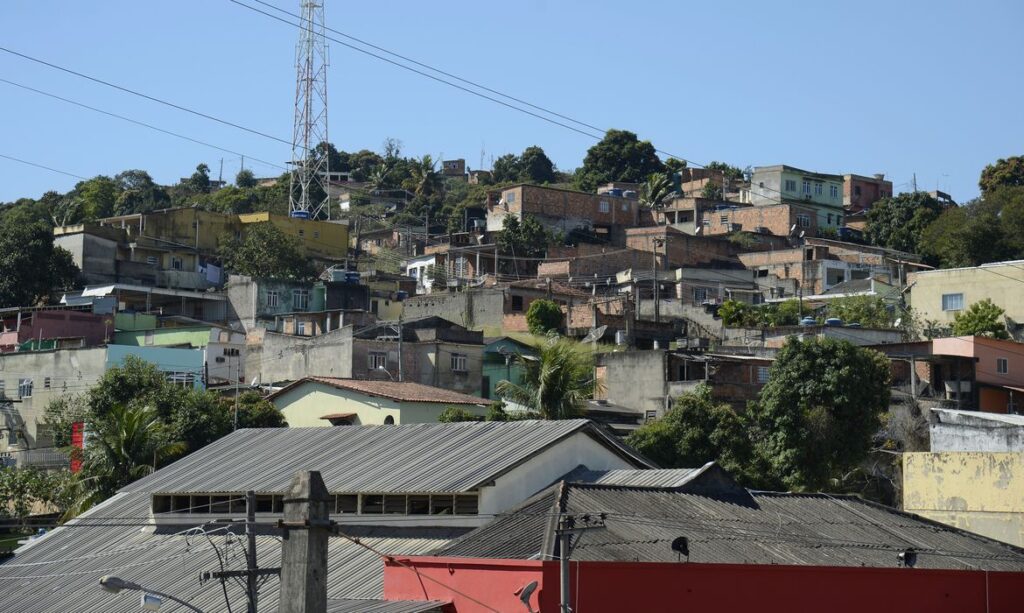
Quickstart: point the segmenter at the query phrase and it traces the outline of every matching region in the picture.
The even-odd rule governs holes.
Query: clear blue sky
[[[823,172],[887,173],[899,189],[908,189],[913,172],[921,189],[944,189],[961,202],[975,196],[980,168],[1000,157],[1024,154],[1023,2],[708,2],[580,0],[524,0],[517,2],[365,2],[327,0],[327,25],[595,125],[633,130],[662,149],[699,162],[722,160],[740,166],[785,163]],[[0,45],[289,139],[291,133],[296,29],[222,0],[5,0],[0,3]],[[342,150],[379,149],[386,136],[401,139],[406,153],[464,157],[471,168],[478,167],[482,148],[486,159],[540,144],[561,169],[576,168],[594,141],[332,44],[329,83],[331,140]],[[141,167],[166,184],[188,175],[201,160],[231,179],[240,167],[238,158],[0,84],[0,152],[87,177]],[[0,53],[0,76],[263,159],[285,162],[290,147],[210,122]],[[0,159],[0,202],[73,187],[76,179]],[[295,11],[299,0],[270,0]],[[279,170],[254,165],[256,174],[278,174]]]

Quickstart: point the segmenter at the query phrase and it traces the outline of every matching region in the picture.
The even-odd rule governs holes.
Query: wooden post
[[[329,530],[328,491],[318,471],[303,471],[295,475],[284,498],[284,510],[282,555],[279,609],[280,613],[325,613],[327,597],[327,561]]]

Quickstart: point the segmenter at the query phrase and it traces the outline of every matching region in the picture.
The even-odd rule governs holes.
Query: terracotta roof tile
[[[488,402],[483,398],[413,382],[405,381],[401,382],[372,380],[349,379],[322,377],[308,377],[292,384],[274,394],[275,396],[304,383],[310,381],[322,383],[340,389],[349,390],[373,396],[388,398],[397,401],[471,405],[484,405]]]

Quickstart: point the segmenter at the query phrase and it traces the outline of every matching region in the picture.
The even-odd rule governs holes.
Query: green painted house
[[[843,225],[843,190],[844,180],[841,175],[827,174],[808,171],[786,165],[776,165],[754,168],[750,186],[750,202],[756,206],[783,204],[798,204],[815,210],[817,214],[816,226],[820,229],[832,228],[837,229]],[[811,219],[805,221],[798,218],[797,223],[798,227],[811,228]]]
[[[497,399],[496,387],[500,381],[507,380],[517,384],[522,383],[524,372],[522,365],[517,363],[513,356],[518,354],[529,355],[535,355],[535,350],[528,344],[507,336],[484,338],[485,344],[482,365],[482,377],[481,394],[484,399]]]

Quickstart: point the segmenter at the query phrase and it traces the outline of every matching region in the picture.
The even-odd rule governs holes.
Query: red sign
[[[81,454],[84,449],[84,422],[75,422],[72,424],[71,445],[73,448],[70,469],[72,473],[77,473],[81,470],[82,464]]]

